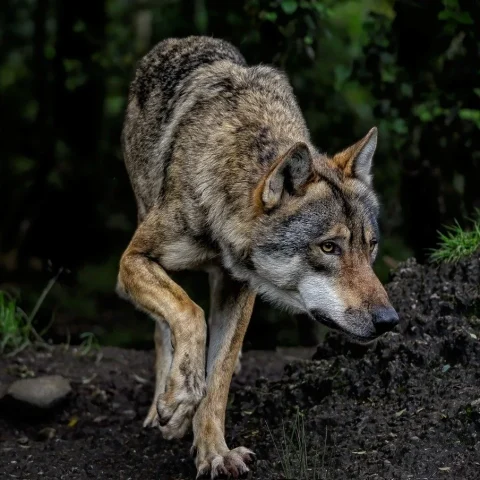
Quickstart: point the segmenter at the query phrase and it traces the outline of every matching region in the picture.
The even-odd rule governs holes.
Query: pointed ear
[[[313,175],[313,161],[307,145],[302,142],[298,142],[285,153],[274,165],[273,169],[269,172],[264,181],[261,192],[261,201],[265,210],[270,210],[279,204],[284,194],[293,195],[301,195],[305,190],[306,186]]]
[[[345,176],[359,179],[370,186],[371,181],[371,177],[370,173],[372,165],[373,156],[375,152],[377,144],[377,128],[373,127],[363,139],[334,156],[333,160],[337,167],[343,170]]]

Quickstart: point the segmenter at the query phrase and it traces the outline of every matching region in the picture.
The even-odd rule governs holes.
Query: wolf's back
[[[159,199],[173,147],[174,136],[171,131],[179,118],[178,107],[185,99],[185,86],[198,68],[222,60],[236,65],[247,66],[244,58],[233,45],[220,39],[200,36],[192,36],[184,38],[170,38],[160,42],[147,54],[142,58],[137,67],[135,77],[130,86],[128,104],[122,134],[122,144],[125,163],[137,201],[140,220]]]
[[[131,87],[131,94],[135,95],[141,107],[147,103],[154,92],[160,94],[164,102],[170,100],[175,91],[192,72],[199,67],[216,61],[225,60],[241,65],[246,65],[244,58],[236,48],[228,42],[210,37],[196,36],[190,36],[182,39],[173,38],[162,41],[147,54],[139,64],[136,76]]]

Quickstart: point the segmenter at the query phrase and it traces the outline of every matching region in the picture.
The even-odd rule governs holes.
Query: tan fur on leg
[[[225,273],[218,271],[211,274],[212,302],[211,306],[212,312],[210,321],[211,331],[207,365],[207,395],[201,403],[194,418],[194,450],[196,450],[196,463],[199,477],[210,473],[212,479],[216,478],[221,475],[229,475],[235,478],[248,471],[247,463],[253,459],[254,453],[243,447],[229,450],[225,442],[224,436],[225,414],[231,380],[253,308],[255,296],[247,287],[233,280]]]
[[[191,424],[191,420],[199,403],[205,394],[205,360],[206,326],[203,312],[167,274],[158,261],[160,255],[156,256],[155,251],[158,247],[158,237],[152,237],[148,223],[144,222],[137,230],[130,244],[121,259],[118,283],[118,289],[127,296],[141,309],[157,319],[164,318],[170,327],[172,344],[174,349],[173,359],[166,383],[165,392],[159,395],[157,406],[160,428],[165,438],[180,438],[185,434]]]

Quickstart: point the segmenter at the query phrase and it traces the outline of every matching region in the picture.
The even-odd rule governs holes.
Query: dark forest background
[[[376,269],[382,280],[387,282],[389,270],[412,254],[423,263],[438,240],[438,229],[457,220],[461,223],[480,206],[480,61],[480,2],[456,0],[259,0],[233,1],[191,0],[98,0],[87,2],[60,0],[2,0],[0,14],[0,288],[17,294],[23,309],[31,309],[49,280],[61,270],[58,280],[43,303],[37,321],[53,323],[48,334],[57,342],[70,334],[73,342],[84,331],[94,332],[103,343],[140,347],[151,346],[152,323],[114,293],[119,257],[131,238],[136,222],[135,204],[120,151],[120,134],[127,93],[137,60],[159,41],[170,36],[204,34],[226,38],[240,48],[249,63],[273,63],[288,72],[317,146],[330,154],[355,142],[374,125],[379,126],[379,145],[375,159],[375,184],[382,202],[382,243]],[[311,343],[310,327],[259,302],[247,338],[247,348]],[[185,274],[178,276],[196,301],[207,309],[207,277]]]

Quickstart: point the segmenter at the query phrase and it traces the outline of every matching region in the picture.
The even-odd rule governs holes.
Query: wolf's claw
[[[205,458],[199,461],[197,459],[198,468],[197,479],[210,477],[213,480],[219,479],[221,476],[225,476],[229,478],[243,478],[249,471],[247,464],[251,463],[255,458],[255,454],[250,450],[244,447],[238,447],[223,454],[215,453],[211,453],[205,456]]]
[[[143,423],[143,427],[145,428],[150,427],[158,427],[159,425],[159,421],[157,409],[157,404],[158,398],[155,398],[152,403],[150,407],[149,411]]]

